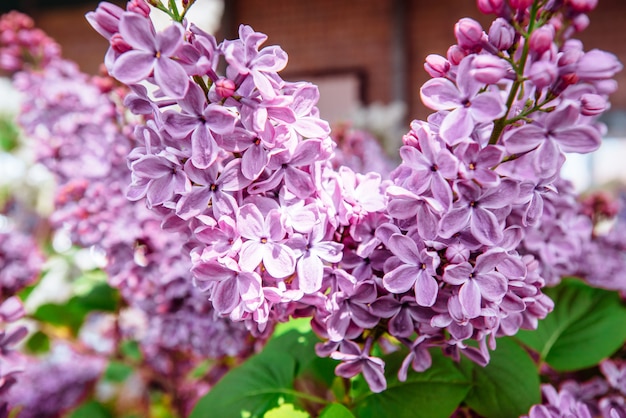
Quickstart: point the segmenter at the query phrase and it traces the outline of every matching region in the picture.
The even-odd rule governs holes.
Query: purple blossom
[[[461,286],[459,290],[459,300],[463,315],[469,318],[475,318],[481,314],[481,302],[483,299],[494,302],[499,303],[507,292],[507,279],[499,272],[495,269],[504,257],[503,253],[494,252],[490,253],[484,253],[477,257],[475,267],[466,262],[459,264],[447,265],[442,279],[447,283]]]
[[[370,356],[365,350],[362,352],[358,345],[349,341],[341,343],[340,350],[330,354],[333,359],[342,361],[342,363],[336,367],[335,371],[337,375],[347,378],[353,377],[359,373],[362,373],[370,388],[375,394],[384,391],[387,386],[384,374],[384,362],[379,358]]]
[[[239,265],[246,271],[254,271],[262,262],[265,269],[274,277],[283,278],[292,274],[295,270],[296,256],[292,249],[284,243],[286,232],[279,212],[275,210],[271,211],[264,217],[256,206],[252,204],[246,204],[241,207],[237,216],[237,226],[244,241],[240,253]]]
[[[189,83],[187,75],[183,67],[172,58],[183,43],[183,27],[177,24],[170,25],[162,32],[157,34],[150,20],[138,14],[126,12],[120,17],[119,32],[123,38],[133,49],[122,54],[116,59],[112,69],[113,76],[127,84],[135,84],[154,74],[155,82],[166,95],[172,98],[181,98],[186,94]]]
[[[560,157],[562,152],[570,152],[587,153],[595,150],[599,147],[601,139],[598,130],[592,126],[577,124],[580,114],[580,109],[571,103],[547,115],[542,123],[527,124],[507,132],[504,138],[507,151],[511,153],[518,154],[533,151],[533,164],[538,175],[542,177],[549,177],[555,174],[561,166]]]
[[[439,257],[429,252],[424,248],[418,248],[417,243],[407,236],[395,234],[389,238],[387,245],[391,252],[403,263],[388,272],[383,276],[383,286],[390,292],[399,294],[407,291],[413,287],[415,292],[416,302],[422,306],[432,306],[435,302],[437,298],[438,288],[438,284],[434,277],[436,274],[436,270],[439,265]]]
[[[461,62],[458,68],[456,84],[446,78],[437,78],[427,81],[422,87],[420,91],[423,102],[432,109],[450,111],[445,117],[439,131],[442,138],[449,144],[454,145],[468,139],[477,123],[491,122],[503,116],[506,110],[499,94],[495,92],[479,92],[484,85],[471,76],[473,57],[469,56]]]

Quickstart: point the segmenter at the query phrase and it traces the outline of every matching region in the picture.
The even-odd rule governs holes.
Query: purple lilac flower
[[[465,19],[456,26],[457,45],[450,48],[446,58],[430,58],[426,67],[434,77],[420,91],[425,104],[437,111],[426,121],[414,121],[401,149],[402,162],[386,182],[378,173],[357,173],[343,165],[335,171],[327,160],[336,146],[329,137],[328,124],[319,118],[317,88],[307,83],[289,83],[277,74],[288,63],[286,53],[277,46],[261,47],[267,37],[242,24],[238,39],[217,43],[214,38],[188,25],[190,36],[179,39],[180,23],[158,35],[144,22],[142,30],[114,32],[124,19],[142,21],[142,11],[126,10],[117,24],[118,9],[102,9],[91,18],[112,44],[106,57],[109,70],[124,66],[124,55],[141,56],[142,80],[157,86],[166,97],[152,97],[135,89],[130,109],[153,118],[138,130],[144,141],[130,153],[133,182],[128,196],[145,199],[169,229],[182,233],[191,254],[195,281],[222,315],[245,322],[255,335],[266,335],[274,322],[305,314],[312,316],[312,327],[324,340],[317,352],[341,360],[337,373],[348,378],[362,372],[375,392],[385,388],[382,363],[373,356],[369,330],[378,325],[409,350],[400,375],[404,378],[409,366],[421,371],[430,364],[424,347],[438,346],[455,358],[462,352],[479,364],[487,363],[497,335],[513,335],[520,328],[533,328],[553,307],[540,288],[572,269],[567,263],[578,256],[591,231],[556,172],[568,152],[589,152],[600,143],[596,121],[612,88],[610,79],[620,67],[610,54],[594,67],[578,43],[567,41],[572,31],[552,32],[550,27],[535,33],[532,48],[510,48],[543,26],[520,28],[507,22],[527,15],[528,1],[511,2],[511,6],[480,1],[481,9],[500,16],[487,35],[476,22]],[[192,81],[177,69],[172,74],[182,95],[169,94],[151,74],[165,55],[155,56],[158,41],[169,44],[165,59],[175,57]],[[559,3],[541,10],[555,25],[570,15],[573,5]],[[217,63],[222,56],[227,64],[221,75]],[[227,180],[218,198],[216,192],[221,178]],[[471,339],[478,341],[478,349],[466,344]]]
[[[37,279],[43,267],[43,256],[37,244],[32,237],[11,228],[0,232],[0,300],[6,300],[27,286],[33,284]]]
[[[7,394],[8,402],[11,408],[20,410],[19,415],[25,417],[57,416],[78,405],[104,370],[105,364],[104,359],[79,354],[68,346],[61,345],[53,348],[48,357],[44,359],[30,359],[18,382],[11,387]],[[36,386],[37,390],[33,390]]]

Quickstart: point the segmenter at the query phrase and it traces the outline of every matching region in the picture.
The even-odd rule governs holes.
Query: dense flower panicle
[[[583,199],[581,211],[588,218],[593,227],[592,239],[584,241],[581,255],[578,259],[577,275],[584,278],[587,282],[596,287],[619,291],[622,296],[626,295],[626,244],[625,240],[626,226],[626,213],[624,208],[625,202],[623,192],[621,192],[617,199],[605,192],[596,192]],[[607,222],[612,223],[608,231],[602,229]]]
[[[180,380],[201,361],[207,358],[217,359],[250,355],[254,347],[244,326],[219,317],[211,303],[193,284],[191,278],[191,259],[185,248],[185,239],[160,230],[161,217],[140,204],[133,204],[126,199],[125,192],[132,178],[126,157],[137,142],[133,133],[134,121],[129,119],[121,105],[127,90],[119,87],[108,77],[89,77],[79,71],[76,65],[60,58],[51,61],[39,71],[25,70],[15,75],[14,84],[25,94],[19,121],[30,140],[36,144],[36,159],[54,174],[57,184],[55,207],[50,219],[54,229],[66,231],[75,245],[96,248],[105,255],[106,263],[103,269],[107,274],[110,285],[118,289],[127,308],[146,320],[144,329],[122,323],[119,330],[126,338],[138,340],[147,365],[166,379]],[[11,235],[13,255],[4,263],[21,261],[20,270],[5,264],[0,279],[6,273],[13,282],[2,285],[2,293],[14,292],[13,287],[26,284],[16,273],[32,267],[37,253],[30,248],[26,250],[17,235]],[[67,384],[77,384],[77,390],[68,388],[68,395],[49,407],[66,409],[77,401],[83,389],[69,374]],[[13,406],[38,401],[27,398],[23,389],[14,396]],[[162,189],[146,192],[156,204],[164,200],[162,184],[156,184]],[[161,167],[147,160],[143,171],[152,173]],[[230,182],[225,174],[217,182],[228,191]],[[53,390],[64,390],[62,382],[44,395],[52,397]],[[205,392],[200,390],[190,399],[190,406]],[[9,244],[8,235],[2,234],[1,245]],[[137,133],[142,140],[151,134],[147,131]],[[32,417],[45,412],[33,408]],[[32,362],[27,365],[36,373],[37,365]],[[201,183],[198,177],[191,174],[190,178]],[[47,408],[46,400],[41,400],[42,408]]]
[[[11,73],[17,72],[26,67],[37,68],[45,67],[50,62],[56,59],[60,56],[60,46],[52,39],[45,34],[42,30],[35,28],[33,20],[28,16],[18,12],[14,11],[0,16],[0,71]]]
[[[221,315],[247,324],[256,335],[266,335],[274,322],[304,315],[312,316],[312,327],[326,341],[318,346],[318,353],[341,360],[336,373],[347,378],[362,372],[374,392],[385,389],[383,364],[372,355],[373,335],[390,335],[410,350],[399,375],[403,380],[409,367],[422,371],[430,365],[429,347],[441,346],[445,353],[457,358],[461,352],[479,364],[487,364],[497,336],[515,334],[519,328],[533,328],[553,307],[541,288],[574,271],[569,263],[579,257],[592,232],[588,217],[582,216],[570,190],[557,174],[567,152],[593,152],[599,145],[602,129],[596,118],[608,106],[607,97],[615,88],[611,78],[622,66],[612,54],[599,51],[584,52],[580,43],[568,38],[583,25],[585,4],[547,3],[543,9],[529,1],[479,1],[480,10],[498,15],[487,34],[475,20],[463,19],[454,27],[458,44],[449,49],[446,57],[429,55],[425,68],[433,78],[420,89],[423,102],[437,112],[424,121],[414,121],[401,149],[402,163],[386,178],[361,167],[348,168],[350,153],[331,139],[329,125],[319,118],[317,88],[309,83],[284,81],[278,73],[287,64],[287,55],[279,46],[262,46],[268,37],[242,24],[238,39],[219,42],[183,19],[157,34],[145,14],[130,5],[126,11],[105,5],[87,16],[97,30],[111,41],[106,63],[112,75],[129,84],[145,81],[158,89],[153,94],[134,84],[126,105],[134,112],[152,119],[136,130],[140,143],[128,157],[133,179],[127,195],[134,200],[146,197],[146,204],[161,215],[164,227],[184,234],[191,249],[194,280]],[[335,151],[338,160],[334,164],[328,161]],[[467,345],[468,340],[478,340],[478,347]],[[219,74],[220,60],[226,70]]]
[[[106,365],[105,360],[99,357],[81,354],[66,345],[61,345],[53,348],[48,357],[41,359],[30,358],[17,383],[11,387],[6,396],[10,407],[19,411],[19,417],[31,417],[58,416],[76,406],[82,401],[89,388],[93,386],[104,370]]]
[[[542,389],[544,400],[542,404],[533,406],[529,412],[528,418],[561,417],[567,417],[571,416],[584,417],[619,418],[626,416],[626,405],[624,401],[626,394],[626,367],[622,360],[605,359],[599,365],[599,374],[586,381],[579,381],[568,379],[560,383],[558,393],[554,386],[547,384],[542,385]]]
[[[25,312],[21,300],[16,296],[11,296],[3,300],[0,304],[0,413],[5,414],[9,411],[10,404],[7,399],[7,394],[11,388],[18,380],[25,367],[25,357],[14,348],[25,338],[28,332],[25,326],[17,326],[7,327],[7,325],[18,320],[24,316]]]
[[[352,128],[347,125],[338,125],[333,127],[331,136],[337,145],[334,151],[334,156],[332,160],[333,166],[336,170],[341,166],[347,166],[354,171],[363,174],[369,172],[373,172],[380,173],[383,177],[387,177],[392,170],[392,160],[386,156],[384,151],[375,137],[366,131]]]
[[[0,301],[6,300],[37,280],[43,267],[43,256],[37,244],[32,237],[12,228],[0,232]]]

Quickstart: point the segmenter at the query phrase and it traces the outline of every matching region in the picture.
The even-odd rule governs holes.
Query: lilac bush
[[[158,34],[146,16],[134,9],[115,9],[117,32],[110,23],[109,72],[120,81],[131,84],[144,79],[158,88],[153,97],[141,95],[152,114],[145,145],[131,152],[132,181],[129,197],[144,198],[149,206],[178,219],[176,229],[185,228],[193,257],[193,273],[221,314],[246,323],[257,334],[304,305],[314,306],[313,329],[326,341],[317,352],[338,358],[351,357],[357,346],[368,357],[376,340],[390,336],[411,348],[419,338],[423,347],[438,346],[457,357],[461,351],[480,364],[486,364],[496,336],[514,335],[519,328],[533,328],[553,307],[540,288],[574,272],[572,260],[578,258],[592,230],[584,218],[560,209],[570,191],[557,174],[567,152],[590,153],[600,145],[601,129],[589,103],[604,109],[607,95],[614,89],[608,81],[622,67],[613,55],[599,51],[584,52],[579,42],[569,39],[574,30],[561,30],[557,39],[553,28],[565,25],[576,9],[568,4],[542,3],[510,11],[504,7],[487,35],[476,21],[465,17],[454,27],[458,43],[450,49],[448,57],[428,56],[426,68],[433,77],[420,89],[424,103],[436,111],[427,121],[414,121],[400,151],[402,162],[385,181],[376,173],[358,174],[343,166],[336,172],[328,162],[335,146],[315,107],[317,92],[313,85],[283,81],[277,73],[286,65],[286,54],[278,46],[260,47],[266,36],[241,25],[238,39],[218,42],[182,18]],[[227,255],[213,251],[213,243],[199,239],[197,225],[208,225],[217,234],[228,234],[236,244]],[[108,4],[87,15],[96,28],[103,26],[110,17]],[[172,58],[177,62],[167,83],[156,66]],[[145,51],[151,38],[168,45],[156,51],[157,65]],[[385,382],[369,373],[365,375],[373,391],[385,390]],[[296,207],[309,207],[307,220],[289,220]],[[336,373],[350,378],[354,373],[339,365]],[[227,63],[224,75],[217,74],[220,57]],[[537,68],[553,76],[548,80],[535,74]],[[366,223],[372,232],[364,237],[360,231]],[[134,73],[138,67],[147,69],[144,78]],[[479,341],[478,348],[466,345],[469,340]],[[132,71],[126,62],[138,60]]]
[[[573,36],[585,27],[596,1],[478,0],[479,11],[496,16],[487,32],[474,19],[462,18],[454,27],[456,42],[445,55],[428,55],[424,68],[432,78],[419,90],[423,103],[434,111],[426,120],[414,120],[402,140],[397,168],[368,157],[376,148],[367,136],[344,130],[334,133],[318,113],[319,89],[311,83],[284,81],[279,74],[287,64],[287,54],[278,46],[263,46],[268,37],[243,24],[236,39],[219,42],[184,17],[194,2],[131,1],[123,8],[103,2],[86,19],[110,44],[103,61],[109,76],[87,77],[53,48],[28,65],[15,60],[16,50],[4,46],[16,86],[27,96],[18,120],[35,147],[38,161],[48,167],[58,182],[51,227],[68,233],[75,245],[103,252],[107,282],[122,298],[113,308],[114,325],[104,327],[118,358],[125,340],[137,341],[141,358],[135,365],[170,397],[177,413],[263,416],[272,407],[293,403],[315,416],[331,416],[333,407],[353,416],[390,413],[401,390],[408,400],[396,407],[423,416],[623,416],[621,360],[606,360],[624,346],[626,309],[615,291],[624,291],[621,209],[608,197],[594,197],[582,202],[559,172],[568,153],[589,153],[599,148],[604,128],[599,119],[616,87],[613,77],[623,66],[612,53],[585,49]],[[561,373],[575,373],[593,367],[605,375],[602,389],[576,389]],[[151,10],[168,14],[172,22],[159,32],[150,18]],[[22,16],[10,15],[7,33],[32,27]],[[231,366],[266,343],[262,351],[212,385]],[[284,331],[304,317],[314,334]],[[33,35],[20,49],[36,51],[44,41]],[[610,233],[600,233],[600,221],[619,217]],[[198,367],[214,368],[198,381],[189,382]],[[579,341],[592,341],[597,347],[581,356]],[[543,405],[539,390],[539,374],[545,379]],[[124,320],[135,315],[142,324]],[[87,380],[99,379],[101,368]]]

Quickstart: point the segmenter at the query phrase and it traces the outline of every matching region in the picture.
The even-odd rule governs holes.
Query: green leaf
[[[143,356],[141,350],[137,341],[131,340],[123,340],[120,345],[120,350],[125,356],[134,361],[138,362],[142,360]]]
[[[225,417],[260,417],[269,410],[277,406],[282,402],[294,400],[289,391],[292,387],[295,374],[296,360],[286,352],[265,351],[248,359],[245,363],[226,374],[211,390],[208,394],[201,398],[192,412],[189,418],[203,418],[208,416]]]
[[[626,340],[626,309],[617,293],[590,287],[580,281],[570,279],[563,281],[557,288],[547,289],[545,293],[552,298],[555,304],[554,311],[539,323],[537,330],[533,331],[522,330],[515,336],[518,340],[539,353],[540,359],[558,371],[573,371],[595,366],[603,359],[610,356],[622,346]]]
[[[284,403],[276,408],[269,410],[264,416],[264,418],[310,418],[309,414],[303,411],[296,409],[293,404],[289,403]]]
[[[130,366],[121,362],[115,361],[110,361],[104,373],[104,378],[106,381],[119,383],[124,381],[133,373],[134,369]]]
[[[207,395],[201,398],[192,412],[191,418],[202,418],[208,416],[241,417],[260,417],[268,411],[285,403],[293,403],[298,399],[305,399],[309,402],[326,404],[326,401],[308,393],[301,393],[294,389],[294,381],[297,376],[310,370],[309,366],[317,364],[315,360],[314,344],[319,341],[312,331],[302,334],[300,330],[306,330],[300,322],[297,326],[287,329],[270,339],[262,352],[250,358],[240,366],[233,369],[220,380]]]
[[[111,412],[106,409],[103,405],[95,401],[90,401],[85,403],[80,406],[69,415],[69,418],[112,418]]]
[[[343,405],[338,403],[329,404],[325,409],[320,412],[319,418],[355,418],[351,411]]]
[[[397,418],[448,418],[456,409],[470,389],[470,383],[452,360],[443,356],[439,350],[431,350],[433,362],[432,367],[421,373],[410,371],[405,382],[399,382],[396,375],[404,356],[400,352],[384,358],[386,365],[386,374],[388,381],[387,390],[377,394],[368,392],[356,399],[354,411],[357,417],[364,418],[392,417]]]
[[[536,366],[527,352],[510,338],[499,338],[497,342],[497,349],[492,352],[489,364],[484,368],[472,362],[466,358],[462,358],[461,365],[463,372],[471,379],[473,386],[465,400],[466,404],[479,414],[487,418],[513,418],[527,413],[532,405],[541,402],[540,380]]]
[[[6,152],[10,152],[14,150],[17,146],[19,142],[19,132],[12,121],[6,116],[2,115],[0,118],[0,150]]]
[[[50,340],[48,336],[41,331],[36,331],[26,342],[26,347],[29,353],[36,354],[40,354],[48,352],[50,348]]]
[[[77,335],[79,329],[82,324],[87,313],[87,310],[74,297],[66,303],[61,305],[62,304],[47,303],[39,306],[33,315],[34,319],[57,326],[68,327],[74,335]]]
[[[106,283],[99,283],[92,287],[90,291],[83,295],[76,296],[77,302],[83,306],[85,310],[92,311],[98,311],[115,312],[117,308],[120,298],[118,290],[113,288]]]
[[[299,374],[318,358],[314,350],[314,345],[321,340],[311,331],[309,318],[301,318],[277,325],[275,333],[265,346],[264,351],[286,352],[296,360],[296,375]]]

